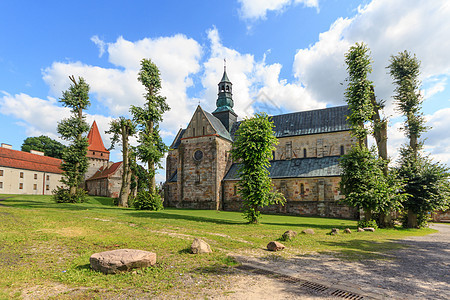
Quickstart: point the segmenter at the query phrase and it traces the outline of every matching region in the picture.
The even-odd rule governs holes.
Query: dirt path
[[[325,293],[315,292],[317,286],[323,286],[328,287],[328,291],[335,289],[347,291],[367,298],[384,299],[388,298],[397,299],[449,299],[450,291],[450,225],[436,224],[431,227],[440,231],[439,233],[418,237],[411,237],[397,242],[408,246],[390,253],[392,259],[379,260],[344,261],[337,258],[325,256],[315,256],[294,258],[287,260],[272,260],[250,257],[237,257],[244,265],[280,274],[279,278],[275,275],[268,276],[248,271],[244,271],[233,280],[233,284],[226,295],[216,297],[212,299],[316,299],[333,298]],[[305,289],[300,286],[305,280],[313,284]],[[286,280],[286,278],[298,279],[298,281]]]

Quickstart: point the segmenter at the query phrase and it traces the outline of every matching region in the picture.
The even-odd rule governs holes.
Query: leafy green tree
[[[348,120],[352,128],[353,135],[358,139],[358,143],[360,147],[364,145],[367,137],[368,131],[364,124],[372,119],[373,111],[372,99],[373,93],[372,87],[373,83],[368,78],[368,74],[372,72],[371,61],[369,54],[369,50],[365,44],[356,43],[356,45],[351,47],[348,53],[345,54],[345,61],[347,65],[348,77],[348,86],[345,93],[345,97],[350,110],[350,115],[348,116]]]
[[[430,159],[422,154],[423,143],[420,139],[423,133],[428,129],[421,109],[423,99],[420,93],[420,82],[418,78],[420,74],[420,62],[416,56],[404,50],[391,58],[388,68],[396,86],[393,97],[397,106],[398,111],[405,116],[405,123],[403,128],[402,128],[409,140],[409,144],[403,146],[400,152],[401,160],[400,158],[399,176],[405,183],[405,191],[408,195],[407,200],[402,204],[407,211],[407,217],[406,226],[410,228],[416,228],[422,226],[426,223],[426,216],[428,212],[448,206],[449,200],[449,176],[448,169]]]
[[[149,190],[153,195],[155,192],[155,166],[161,168],[160,162],[168,148],[163,142],[159,132],[159,124],[162,120],[163,113],[170,109],[166,102],[166,98],[160,95],[161,85],[160,72],[156,65],[149,59],[143,59],[141,62],[141,69],[138,76],[138,80],[142,83],[146,90],[145,97],[146,101],[143,107],[131,106],[131,112],[134,121],[137,125],[138,133],[138,145],[136,151],[137,157],[148,165],[149,186]]]
[[[22,145],[21,150],[26,152],[30,152],[31,150],[35,150],[43,152],[45,156],[47,156],[62,159],[63,154],[66,148],[64,145],[59,142],[54,140],[47,136],[42,135],[38,137],[29,137],[25,139]]]
[[[241,162],[240,173],[239,188],[238,192],[243,199],[243,211],[246,218],[250,223],[258,223],[260,215],[260,208],[276,203],[280,203],[284,204],[285,200],[281,193],[272,192],[273,187],[268,171],[269,161],[274,147],[278,142],[273,132],[273,122],[271,122],[265,113],[257,114],[252,118],[243,120],[236,133],[236,138],[231,153],[234,160]]]
[[[130,167],[132,163],[131,160],[135,157],[132,155],[130,155],[130,151],[129,138],[136,133],[136,127],[133,121],[129,119],[122,117],[118,117],[120,118],[110,121],[110,129],[106,133],[112,134],[111,143],[111,149],[113,149],[116,143],[122,143],[122,156],[123,160],[122,165],[122,182],[121,189],[119,195],[119,206],[127,207],[130,194],[131,190],[131,183],[132,171]]]
[[[85,134],[89,131],[89,127],[82,112],[90,106],[89,95],[89,86],[81,76],[77,82],[74,76],[69,77],[72,82],[68,90],[63,92],[63,97],[59,99],[63,106],[70,108],[72,116],[63,120],[58,123],[57,131],[63,139],[70,143],[63,155],[63,162],[61,167],[64,172],[61,182],[68,187],[68,194],[70,199],[67,199],[63,202],[79,202],[84,200],[80,191],[83,182],[83,178],[88,166],[88,161],[86,155],[87,153],[88,141]]]
[[[392,174],[385,176],[383,172],[383,167],[385,163],[382,158],[376,158],[373,150],[370,150],[363,146],[355,145],[347,154],[341,157],[340,164],[343,170],[340,183],[340,189],[345,196],[344,202],[353,207],[363,208],[366,222],[372,220],[373,213],[383,213],[399,207],[400,203],[405,197],[403,193],[398,193],[399,185],[396,179]]]

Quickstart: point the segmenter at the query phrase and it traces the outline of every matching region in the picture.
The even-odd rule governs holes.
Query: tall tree
[[[155,165],[161,168],[160,161],[168,148],[163,142],[159,132],[159,124],[162,120],[163,113],[170,109],[166,102],[166,98],[160,95],[161,85],[160,72],[156,65],[149,59],[143,59],[141,62],[141,69],[138,75],[138,80],[144,85],[146,92],[145,97],[146,101],[143,107],[131,106],[131,113],[137,125],[138,133],[137,157],[142,161],[147,163],[149,176],[149,189],[151,193],[155,193]]]
[[[132,162],[131,160],[135,157],[132,155],[130,155],[130,151],[129,138],[136,133],[136,127],[133,121],[129,119],[122,117],[119,118],[111,121],[109,130],[105,133],[112,134],[111,143],[111,149],[113,149],[116,143],[120,142],[122,145],[122,156],[123,160],[122,165],[122,183],[119,196],[119,206],[128,207],[128,200],[131,190],[131,179],[132,173],[131,168]]]
[[[89,86],[81,76],[77,82],[74,76],[69,76],[72,83],[67,91],[63,91],[63,97],[59,99],[63,106],[69,107],[72,115],[58,123],[57,131],[61,136],[61,138],[70,142],[70,143],[63,155],[63,162],[61,167],[64,172],[61,181],[69,188],[70,202],[76,202],[80,201],[80,187],[83,182],[83,178],[88,166],[87,156],[86,158],[88,143],[86,134],[89,130],[89,126],[86,122],[82,111],[86,109],[90,106],[89,95]]]
[[[403,146],[400,152],[401,157],[400,161],[399,174],[402,179],[405,183],[405,191],[408,195],[407,200],[402,204],[407,211],[407,227],[412,228],[420,227],[426,223],[426,214],[434,210],[446,207],[450,201],[449,196],[449,169],[433,161],[421,153],[423,143],[420,139],[422,135],[427,129],[421,108],[423,99],[420,93],[420,82],[418,78],[420,74],[420,62],[415,55],[413,55],[407,51],[403,51],[391,57],[388,68],[396,86],[393,97],[397,106],[398,111],[405,116],[405,122],[403,130],[409,139],[409,144]]]
[[[278,142],[273,132],[273,122],[271,122],[266,114],[257,114],[252,118],[244,120],[240,125],[236,133],[236,138],[231,151],[233,159],[241,162],[240,171],[240,179],[238,184],[239,188],[238,193],[242,196],[244,206],[243,208],[244,214],[249,223],[258,223],[260,215],[260,208],[272,204],[285,202],[284,198],[280,193],[272,192],[273,186],[268,172],[269,160],[275,147]]]
[[[373,95],[373,91],[370,87],[374,84],[368,79],[368,74],[372,72],[371,61],[369,54],[369,50],[364,43],[356,43],[356,45],[351,47],[349,51],[345,55],[345,61],[347,65],[348,77],[348,86],[345,92],[345,97],[350,110],[350,115],[347,117],[352,128],[353,135],[358,139],[358,144],[361,146],[365,145],[366,137],[367,139],[368,130],[364,124],[372,119],[373,111],[372,99]]]
[[[31,150],[35,150],[43,152],[45,156],[47,156],[62,159],[63,154],[66,148],[64,145],[59,142],[54,140],[47,136],[42,135],[38,137],[29,137],[25,139],[22,145],[21,150],[26,152],[30,152]]]

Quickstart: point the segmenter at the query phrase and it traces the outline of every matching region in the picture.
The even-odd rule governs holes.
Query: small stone
[[[338,235],[339,233],[339,229],[337,228],[332,228],[331,232],[329,233],[332,235]]]
[[[93,270],[100,271],[105,274],[115,274],[124,271],[129,271],[133,269],[147,267],[152,266],[156,264],[156,254],[148,251],[139,250],[131,249],[116,249],[118,250],[107,251],[93,254],[90,258],[90,265]]]
[[[353,232],[348,228],[347,227],[344,231],[344,233],[350,234]]]
[[[191,251],[193,254],[210,253],[212,252],[210,245],[203,240],[198,238],[195,238],[191,246]]]
[[[314,230],[312,229],[306,229],[301,232],[304,234],[311,234],[311,235],[315,234]]]
[[[367,227],[362,229],[365,231],[375,232],[375,228],[371,227]]]
[[[284,245],[276,241],[272,241],[267,244],[267,249],[271,251],[277,251],[282,250],[286,247]]]
[[[285,232],[284,231],[283,237],[282,235],[283,240],[288,241],[288,240],[292,240],[296,235],[297,237],[297,232],[295,231],[289,230]]]
[[[360,232],[364,232],[364,229],[359,227],[358,227],[357,231]]]

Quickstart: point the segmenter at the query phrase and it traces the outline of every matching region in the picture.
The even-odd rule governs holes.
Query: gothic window
[[[340,147],[340,155],[344,155],[345,152],[344,147],[342,144]]]
[[[305,147],[303,150],[303,157],[306,158],[307,156],[307,150]]]
[[[197,172],[195,175],[195,183],[198,184],[200,183],[200,174]]]
[[[275,151],[272,151],[272,160],[275,160]]]
[[[193,135],[195,138],[195,128],[191,129],[193,130]]]
[[[203,129],[203,135],[205,135],[205,127],[201,128]]]
[[[304,184],[302,182],[300,185],[300,194],[303,195],[305,194]]]
[[[286,145],[286,159],[291,159],[292,155],[292,142],[287,142]]]
[[[233,194],[235,197],[237,194],[237,185],[234,185]]]

